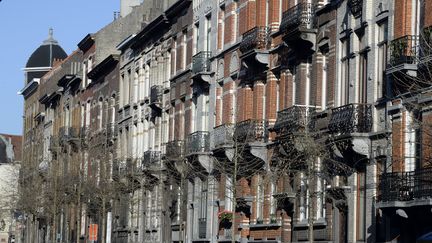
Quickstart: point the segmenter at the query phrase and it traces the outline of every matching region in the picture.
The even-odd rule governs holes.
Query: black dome
[[[25,68],[44,67],[51,67],[54,59],[65,59],[67,56],[66,52],[63,49],[53,37],[52,35],[53,33],[51,28],[50,30],[48,39],[44,41],[42,45],[37,48],[32,54],[28,60]]]

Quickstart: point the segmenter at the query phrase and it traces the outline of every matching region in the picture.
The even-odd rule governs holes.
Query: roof
[[[53,37],[53,33],[52,29],[50,29],[48,38],[32,53],[26,64],[26,68],[45,67],[50,67],[53,65],[53,61],[57,59],[63,59],[67,57],[66,53],[63,49]]]

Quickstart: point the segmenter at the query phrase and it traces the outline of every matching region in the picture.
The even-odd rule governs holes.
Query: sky
[[[81,40],[89,33],[95,32],[112,21],[114,11],[119,11],[120,0],[0,0],[0,133],[15,134],[19,135],[22,134],[23,98],[16,93],[24,87],[24,74],[22,70],[33,51],[37,49],[48,36],[48,31],[51,26],[54,30],[54,37],[68,54],[77,48],[77,44]]]

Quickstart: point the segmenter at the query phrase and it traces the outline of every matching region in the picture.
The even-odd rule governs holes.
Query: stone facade
[[[95,34],[89,34],[78,45],[79,49],[54,67],[37,82],[39,86],[26,93],[25,141],[36,140],[40,143],[24,142],[26,164],[49,169],[39,176],[48,179],[55,170],[65,171],[60,176],[78,179],[71,194],[74,200],[57,206],[60,212],[32,217],[29,224],[36,222],[46,239],[60,236],[60,241],[78,242],[90,239],[91,227],[98,226],[98,241],[107,242],[412,242],[432,229],[429,219],[422,220],[422,225],[411,228],[418,217],[430,209],[429,156],[430,106],[428,44],[430,40],[430,16],[426,14],[431,5],[428,1],[384,0],[180,0],[176,1],[146,1]],[[135,5],[134,1],[124,1],[124,6]]]

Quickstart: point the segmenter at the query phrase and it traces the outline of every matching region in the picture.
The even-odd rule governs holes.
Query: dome
[[[53,31],[54,30],[50,29],[48,38],[35,50],[27,61],[26,68],[45,67],[51,67],[54,59],[65,59],[67,56],[66,52],[63,49],[53,37]]]

